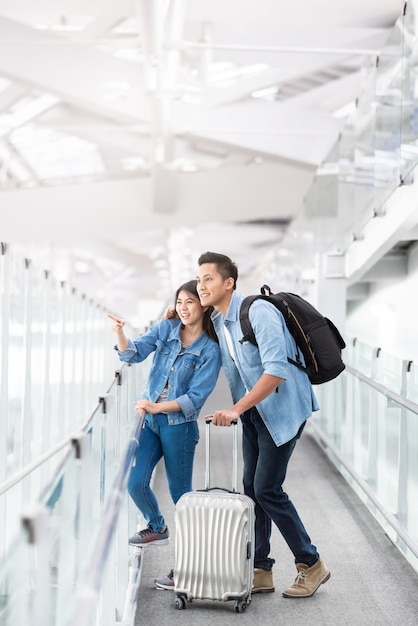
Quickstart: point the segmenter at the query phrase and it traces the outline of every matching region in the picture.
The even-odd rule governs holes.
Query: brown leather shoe
[[[313,566],[309,567],[306,565],[300,563],[296,564],[298,574],[293,584],[281,593],[285,597],[300,598],[305,597],[309,597],[313,595],[321,584],[327,582],[331,575],[329,570],[323,561],[320,558]]]
[[[259,593],[269,593],[275,591],[273,581],[272,571],[269,571],[261,569],[254,569],[253,585],[252,590],[252,594]]]

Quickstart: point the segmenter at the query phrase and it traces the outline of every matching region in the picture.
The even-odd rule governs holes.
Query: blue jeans
[[[168,424],[167,414],[160,413],[155,415],[147,414],[145,418],[143,430],[142,430],[134,464],[131,471],[128,483],[128,492],[148,523],[154,531],[159,532],[165,528],[165,522],[154,493],[150,486],[152,473],[159,460],[164,457],[165,466],[170,495],[175,504],[184,493],[192,490],[192,474],[195,449],[199,439],[199,430],[196,420],[173,425]]]
[[[269,557],[270,549],[271,525],[273,521],[283,536],[294,556],[296,563],[304,563],[310,567],[318,560],[319,556],[293,504],[282,487],[286,474],[288,463],[297,441],[303,431],[304,423],[294,438],[281,446],[276,446],[256,408],[252,408],[242,416],[243,432],[242,439],[244,467],[244,492],[254,500],[256,516],[255,529],[255,552],[254,567],[267,570],[271,570],[275,560]]]

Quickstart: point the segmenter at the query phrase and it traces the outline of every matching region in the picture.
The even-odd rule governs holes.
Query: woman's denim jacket
[[[127,349],[123,352],[119,352],[115,346],[121,361],[132,363],[137,363],[143,361],[154,351],[154,356],[146,388],[140,397],[156,402],[168,379],[168,400],[176,400],[181,407],[181,411],[168,412],[169,424],[177,424],[182,422],[196,420],[203,405],[216,384],[221,365],[219,345],[204,332],[179,356],[181,348],[180,329],[181,324],[179,320],[161,320],[150,327],[146,333],[133,341],[129,340]]]
[[[219,340],[225,373],[235,403],[248,391],[252,389],[263,373],[268,374],[285,379],[274,392],[255,406],[277,446],[281,445],[294,437],[302,424],[319,407],[310,382],[306,373],[288,362],[287,356],[295,358],[296,344],[288,330],[282,314],[272,305],[262,300],[255,300],[249,309],[249,318],[258,344],[258,348],[247,341],[241,343],[243,336],[239,319],[240,306],[245,296],[234,291],[227,313],[225,317],[216,310],[212,313],[212,318]],[[223,329],[224,323],[232,336],[235,360],[231,358]]]

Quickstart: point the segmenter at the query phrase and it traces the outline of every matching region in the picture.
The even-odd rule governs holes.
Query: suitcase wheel
[[[175,601],[175,608],[179,610],[185,609],[186,607],[186,601],[184,597],[182,596],[176,596]]]
[[[243,600],[236,600],[234,605],[235,611],[235,612],[240,613],[244,612],[246,610],[250,603],[250,600],[246,599],[241,599]]]

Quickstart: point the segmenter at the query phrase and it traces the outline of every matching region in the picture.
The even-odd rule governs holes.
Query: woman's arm
[[[167,413],[175,411],[181,411],[181,407],[176,400],[157,402],[159,403],[153,402],[145,399],[141,399],[135,402],[135,409],[138,414],[142,409],[147,413],[152,414],[163,413]]]
[[[111,327],[112,331],[117,335],[117,346],[119,352],[123,352],[127,349],[128,345],[128,340],[124,332],[123,327],[125,325],[125,321],[110,314],[106,316],[112,321]]]
[[[218,377],[221,365],[220,351],[218,345],[213,344],[207,355],[205,360],[201,367],[196,370],[189,383],[188,388],[183,395],[176,398],[176,400],[180,406],[183,414],[187,417],[200,410],[208,397],[215,387]]]

